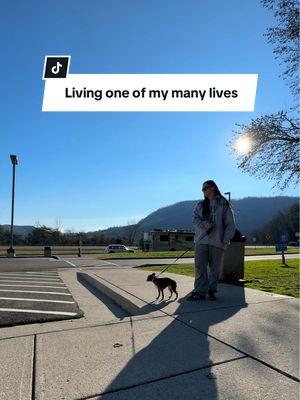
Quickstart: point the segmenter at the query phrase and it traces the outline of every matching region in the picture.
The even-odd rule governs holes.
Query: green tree
[[[28,244],[33,245],[56,245],[60,244],[61,237],[61,233],[57,230],[43,225],[35,227],[32,232],[28,234],[26,240]]]
[[[3,245],[7,245],[8,247],[11,243],[11,235],[10,231],[4,231],[2,228],[2,233],[0,236],[0,243]],[[23,244],[23,243],[22,239],[20,235],[14,233],[13,236],[13,241],[14,245],[18,245]]]
[[[281,240],[281,235],[286,233],[288,241],[292,241],[296,240],[295,235],[299,230],[299,205],[297,203],[285,210],[279,212],[267,223],[260,229],[253,232],[253,236],[257,238],[257,242],[262,243],[267,243],[266,235],[271,235],[271,243],[279,243]]]

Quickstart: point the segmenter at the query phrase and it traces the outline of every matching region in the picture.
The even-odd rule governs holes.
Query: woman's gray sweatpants
[[[208,291],[216,292],[221,266],[223,262],[224,253],[224,249],[209,245],[205,244],[195,244],[195,275],[194,290],[202,294],[206,294]]]

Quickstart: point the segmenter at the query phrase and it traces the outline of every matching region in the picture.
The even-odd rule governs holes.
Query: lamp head
[[[18,159],[16,155],[10,155],[10,158],[13,165],[18,165]]]

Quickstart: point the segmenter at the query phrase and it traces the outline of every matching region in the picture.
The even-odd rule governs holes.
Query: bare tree
[[[55,221],[54,228],[56,231],[61,231],[62,229],[63,224],[62,223],[62,219],[60,217],[56,217]]]
[[[125,242],[127,244],[130,246],[134,244],[134,242],[138,227],[138,222],[134,220],[130,220],[132,221],[127,221],[127,225],[123,227],[123,230],[122,235]]]
[[[265,115],[252,120],[248,126],[244,125],[238,125],[240,131],[236,131],[230,143],[232,150],[239,137],[246,135],[250,141],[250,147],[248,153],[240,154],[234,150],[237,154],[238,167],[250,174],[259,178],[265,178],[275,180],[278,187],[282,190],[290,184],[296,184],[299,180],[299,126],[296,120],[289,118],[285,112],[280,112],[276,114]]]
[[[296,184],[299,180],[299,120],[296,116],[295,107],[287,111],[282,111],[268,115],[264,115],[252,120],[249,125],[237,124],[238,128],[229,144],[232,150],[237,156],[238,167],[244,171],[259,178],[275,180],[275,186],[283,190],[290,184]],[[297,0],[261,0],[263,5],[274,12],[274,16],[277,21],[277,26],[268,28],[267,33],[268,41],[275,45],[274,53],[276,58],[280,59],[286,68],[282,75],[287,82],[296,100],[299,89],[299,82],[297,74],[299,63],[299,9]],[[240,138],[246,138],[249,142],[249,148],[243,153],[236,152],[236,144]]]
[[[277,21],[277,26],[268,28],[266,34],[269,43],[273,44],[275,46],[273,51],[275,55],[275,58],[280,60],[280,65],[284,65],[285,69],[282,75],[283,79],[287,80],[288,85],[294,94],[299,93],[299,81],[298,77],[299,59],[299,4],[298,0],[262,0],[262,5],[274,12],[274,16]]]

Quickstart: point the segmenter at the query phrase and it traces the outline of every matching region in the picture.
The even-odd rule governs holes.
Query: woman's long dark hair
[[[230,205],[227,199],[223,196],[219,190],[218,186],[216,184],[213,180],[208,180],[203,183],[203,184],[214,188],[217,199],[221,199],[222,198],[225,200],[227,207],[230,207]],[[209,201],[208,197],[204,197],[202,213],[204,219],[209,219],[210,215],[210,210]]]

